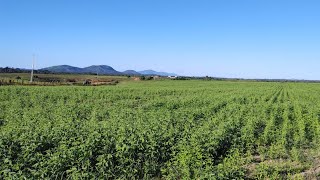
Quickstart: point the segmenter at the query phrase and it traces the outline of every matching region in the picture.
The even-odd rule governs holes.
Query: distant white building
[[[160,78],[160,76],[153,76],[154,81],[155,80]]]
[[[168,76],[168,78],[172,79],[176,79],[178,77],[176,76]]]

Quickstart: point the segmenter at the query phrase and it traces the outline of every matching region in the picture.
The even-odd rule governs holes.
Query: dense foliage
[[[286,83],[223,82],[207,81],[144,81],[142,82],[127,82],[117,86],[99,87],[24,87],[14,86],[0,87],[0,178],[54,179],[75,178],[89,179],[93,178],[102,179],[149,179],[153,178],[176,179],[216,179],[245,178],[262,179],[267,177],[275,179],[286,178],[293,175],[304,176],[309,169],[315,168],[320,137],[320,98],[319,94],[320,84]]]

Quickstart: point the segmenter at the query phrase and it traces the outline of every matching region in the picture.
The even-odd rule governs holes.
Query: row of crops
[[[174,179],[253,179],[312,178],[317,177],[317,169],[320,165],[319,143],[320,137],[320,84],[288,83],[223,82],[207,81],[158,81],[156,82],[132,82],[110,87],[26,87],[14,86],[0,87],[0,178],[53,179],[63,179],[67,178],[80,179],[151,179],[155,178]]]

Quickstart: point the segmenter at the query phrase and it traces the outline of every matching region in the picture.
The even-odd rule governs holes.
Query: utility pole
[[[35,59],[35,56],[33,53],[33,61],[31,73],[30,81],[32,84],[33,80],[34,68]]]

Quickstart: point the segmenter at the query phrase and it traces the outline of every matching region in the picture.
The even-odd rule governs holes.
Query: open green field
[[[14,178],[41,179],[154,179],[258,179],[317,178],[320,172],[320,153],[319,149],[320,133],[320,84],[302,83],[274,83],[207,81],[165,81],[140,81],[122,82],[115,86],[84,87],[74,86],[52,87],[0,86],[0,179]]]

